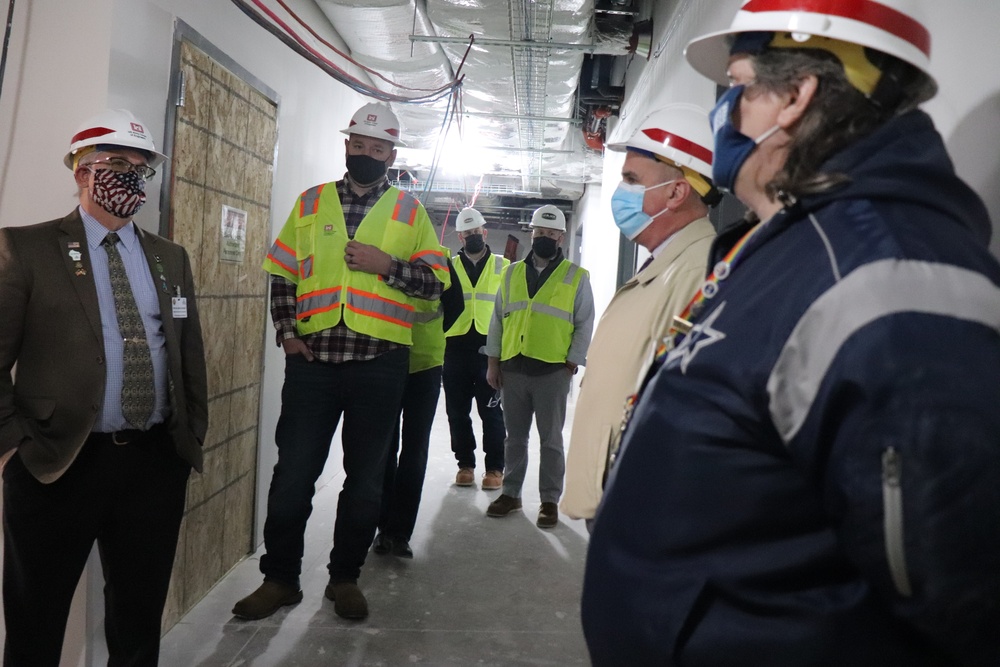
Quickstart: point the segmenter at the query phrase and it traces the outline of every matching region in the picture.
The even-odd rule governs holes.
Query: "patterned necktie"
[[[124,368],[121,401],[123,415],[133,427],[143,429],[153,410],[155,397],[152,362],[144,327],[117,245],[120,240],[118,235],[113,232],[107,235],[102,243],[106,249],[108,260],[109,276],[113,294],[119,330],[123,338],[123,360]]]

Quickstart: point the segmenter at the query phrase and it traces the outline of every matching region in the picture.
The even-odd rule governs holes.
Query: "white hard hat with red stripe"
[[[475,209],[470,207],[466,207],[461,210],[457,217],[455,225],[456,232],[462,232],[477,228],[484,227],[486,222],[481,213]]]
[[[400,139],[400,125],[398,119],[388,105],[377,103],[370,103],[363,106],[353,115],[348,128],[341,130],[346,135],[355,134],[381,139],[392,142],[396,146],[406,146]]]
[[[149,154],[149,166],[155,168],[166,159],[165,155],[157,151],[147,126],[126,109],[105,110],[82,123],[71,139],[70,150],[63,159],[64,163],[69,169],[74,169],[74,157],[84,149],[105,145],[142,150]]]
[[[937,91],[929,66],[931,36],[917,0],[744,0],[729,29],[712,33],[692,40],[685,49],[685,57],[697,71],[721,85],[728,85],[727,70],[731,44],[737,34],[751,32],[767,32],[788,33],[792,42],[802,42],[802,48],[813,47],[808,41],[811,36],[835,40],[870,48],[895,57],[917,68],[930,84],[920,101],[928,100]]]
[[[678,103],[669,105],[651,113],[641,124],[638,130],[627,141],[608,145],[609,149],[619,151],[634,149],[650,152],[680,166],[689,168],[710,179],[712,175],[711,167],[714,141],[706,110],[692,104]]]

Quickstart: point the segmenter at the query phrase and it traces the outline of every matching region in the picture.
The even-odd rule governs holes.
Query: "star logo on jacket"
[[[726,334],[712,327],[724,308],[727,302],[722,302],[705,320],[694,325],[688,334],[677,347],[669,352],[665,361],[666,366],[671,367],[678,359],[682,374],[686,374],[686,369],[697,353],[706,347],[724,339]]]

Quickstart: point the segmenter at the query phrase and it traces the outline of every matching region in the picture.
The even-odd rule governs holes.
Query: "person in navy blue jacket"
[[[715,183],[734,192],[753,212],[743,230],[720,238],[699,296],[676,322],[636,403],[594,524],[585,573],[581,620],[594,665],[875,666],[1000,665],[1000,267],[987,248],[992,223],[979,197],[956,176],[940,135],[918,105],[937,90],[928,68],[930,35],[907,1],[806,3],[796,0],[746,0],[730,29],[692,41],[685,54],[695,69],[729,87],[712,113]]]

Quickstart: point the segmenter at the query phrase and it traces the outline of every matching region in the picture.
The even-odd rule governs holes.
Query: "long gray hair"
[[[820,166],[833,155],[871,133],[891,118],[914,108],[926,90],[927,80],[917,69],[890,56],[869,50],[867,55],[883,69],[882,81],[871,97],[866,97],[848,81],[842,65],[832,53],[818,49],[767,49],[751,56],[756,75],[755,85],[772,92],[792,92],[803,77],[815,75],[819,84],[812,100],[799,121],[789,147],[788,157],[783,167],[765,187],[768,196],[787,204],[804,195],[815,194],[835,187],[849,180],[845,174],[821,172]]]

